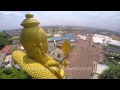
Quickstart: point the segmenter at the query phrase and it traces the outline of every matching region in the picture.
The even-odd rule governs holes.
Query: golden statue
[[[65,60],[64,59],[61,66],[56,60],[53,59],[53,58],[46,54],[48,50],[48,44],[46,32],[41,28],[40,29],[38,25],[40,24],[34,17],[33,19],[33,14],[30,13],[26,14],[26,20],[25,18],[21,24],[24,28],[21,33],[20,41],[24,48],[26,52],[17,51],[13,52],[12,56],[14,61],[29,75],[33,78],[36,79],[63,79],[64,77],[64,70],[66,66],[69,63]]]

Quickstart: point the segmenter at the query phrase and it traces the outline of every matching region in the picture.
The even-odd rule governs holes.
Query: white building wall
[[[61,35],[59,34],[54,34],[54,37],[61,37]]]
[[[104,39],[105,41],[105,42],[113,39],[107,36],[102,35],[94,34],[93,39],[94,44],[95,43],[99,43],[102,44],[103,42]]]

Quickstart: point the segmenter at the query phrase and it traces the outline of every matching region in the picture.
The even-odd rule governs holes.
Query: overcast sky
[[[120,28],[120,11],[0,11],[0,30],[4,30],[8,29],[7,30],[11,29],[22,28],[22,26],[20,26],[21,22],[25,19],[25,14],[27,14],[29,12],[33,13],[35,18],[39,21],[40,21],[40,25],[42,26],[49,25],[74,25],[90,27],[95,27],[108,29],[112,30],[116,30]]]

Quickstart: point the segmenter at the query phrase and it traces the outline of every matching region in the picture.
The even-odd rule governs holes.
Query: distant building
[[[47,37],[51,37],[52,35],[53,34],[47,33]]]
[[[5,46],[2,50],[1,48],[0,53],[5,53],[5,54],[11,49],[12,45],[7,45],[9,46]]]
[[[54,51],[54,45],[49,45],[48,50],[49,51],[51,52]]]
[[[15,45],[16,45],[20,43],[20,40],[15,40],[11,43]]]
[[[59,34],[54,34],[54,37],[61,37],[61,35]]]
[[[80,38],[78,39],[87,40],[87,37],[84,35],[77,34],[79,35],[76,35]]]
[[[107,42],[107,51],[112,52],[120,53],[120,41],[114,40],[110,40],[108,41]]]
[[[24,50],[24,47],[22,46],[19,48],[22,50]]]
[[[5,30],[4,32],[10,35],[11,36],[19,36],[22,30],[23,29],[18,29],[14,30]]]
[[[75,42],[75,40],[70,40],[70,42]]]
[[[7,54],[11,48],[12,46],[10,44],[9,46],[5,46],[4,48],[0,50],[0,65],[1,67],[2,63],[4,60]]]
[[[113,39],[107,36],[102,35],[94,34],[93,38],[93,42],[96,44],[102,44],[104,40],[105,41],[111,40]]]
[[[73,35],[69,33],[70,34],[65,34],[65,37],[74,38],[74,36]]]
[[[65,57],[63,52],[61,51],[59,52],[54,52],[56,53],[52,55],[53,58],[59,62],[62,62]]]
[[[52,41],[56,40],[54,41],[60,41],[69,40],[70,42],[70,40],[74,41],[72,40],[76,41],[76,37],[75,37],[71,34],[67,34],[63,37],[57,37],[51,38],[51,42]]]
[[[58,31],[59,34],[62,35],[65,33],[62,31]]]
[[[6,55],[5,53],[0,53],[0,67],[1,67]]]

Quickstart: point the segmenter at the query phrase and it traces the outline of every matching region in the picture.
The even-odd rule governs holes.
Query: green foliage
[[[112,55],[114,58],[115,59],[120,59],[120,53],[113,53]]]
[[[107,46],[104,41],[102,44],[103,49],[106,50],[107,50]]]
[[[7,68],[3,70],[3,73],[8,75],[12,73],[12,71],[8,68]]]
[[[14,51],[19,50],[18,46],[14,45],[11,50],[12,51]]]
[[[110,57],[112,56],[106,55],[104,57],[105,61],[104,59],[106,65],[111,66],[112,65],[116,65],[115,61],[114,63],[113,61]]]
[[[0,33],[0,49],[1,49],[6,45],[10,45],[12,42],[12,40],[10,40],[11,36],[5,33]]]
[[[20,40],[20,36],[13,36],[11,39],[12,41],[15,40]]]
[[[0,40],[0,50],[5,46],[4,41],[3,43],[1,38]]]
[[[10,38],[10,36],[8,34],[4,33],[0,33],[0,37],[5,38]]]
[[[21,70],[17,70],[16,68],[0,68],[0,79],[29,79],[30,78],[25,72]]]
[[[109,69],[105,70],[105,71],[97,77],[100,79],[120,79],[120,65],[116,66],[110,66]]]

